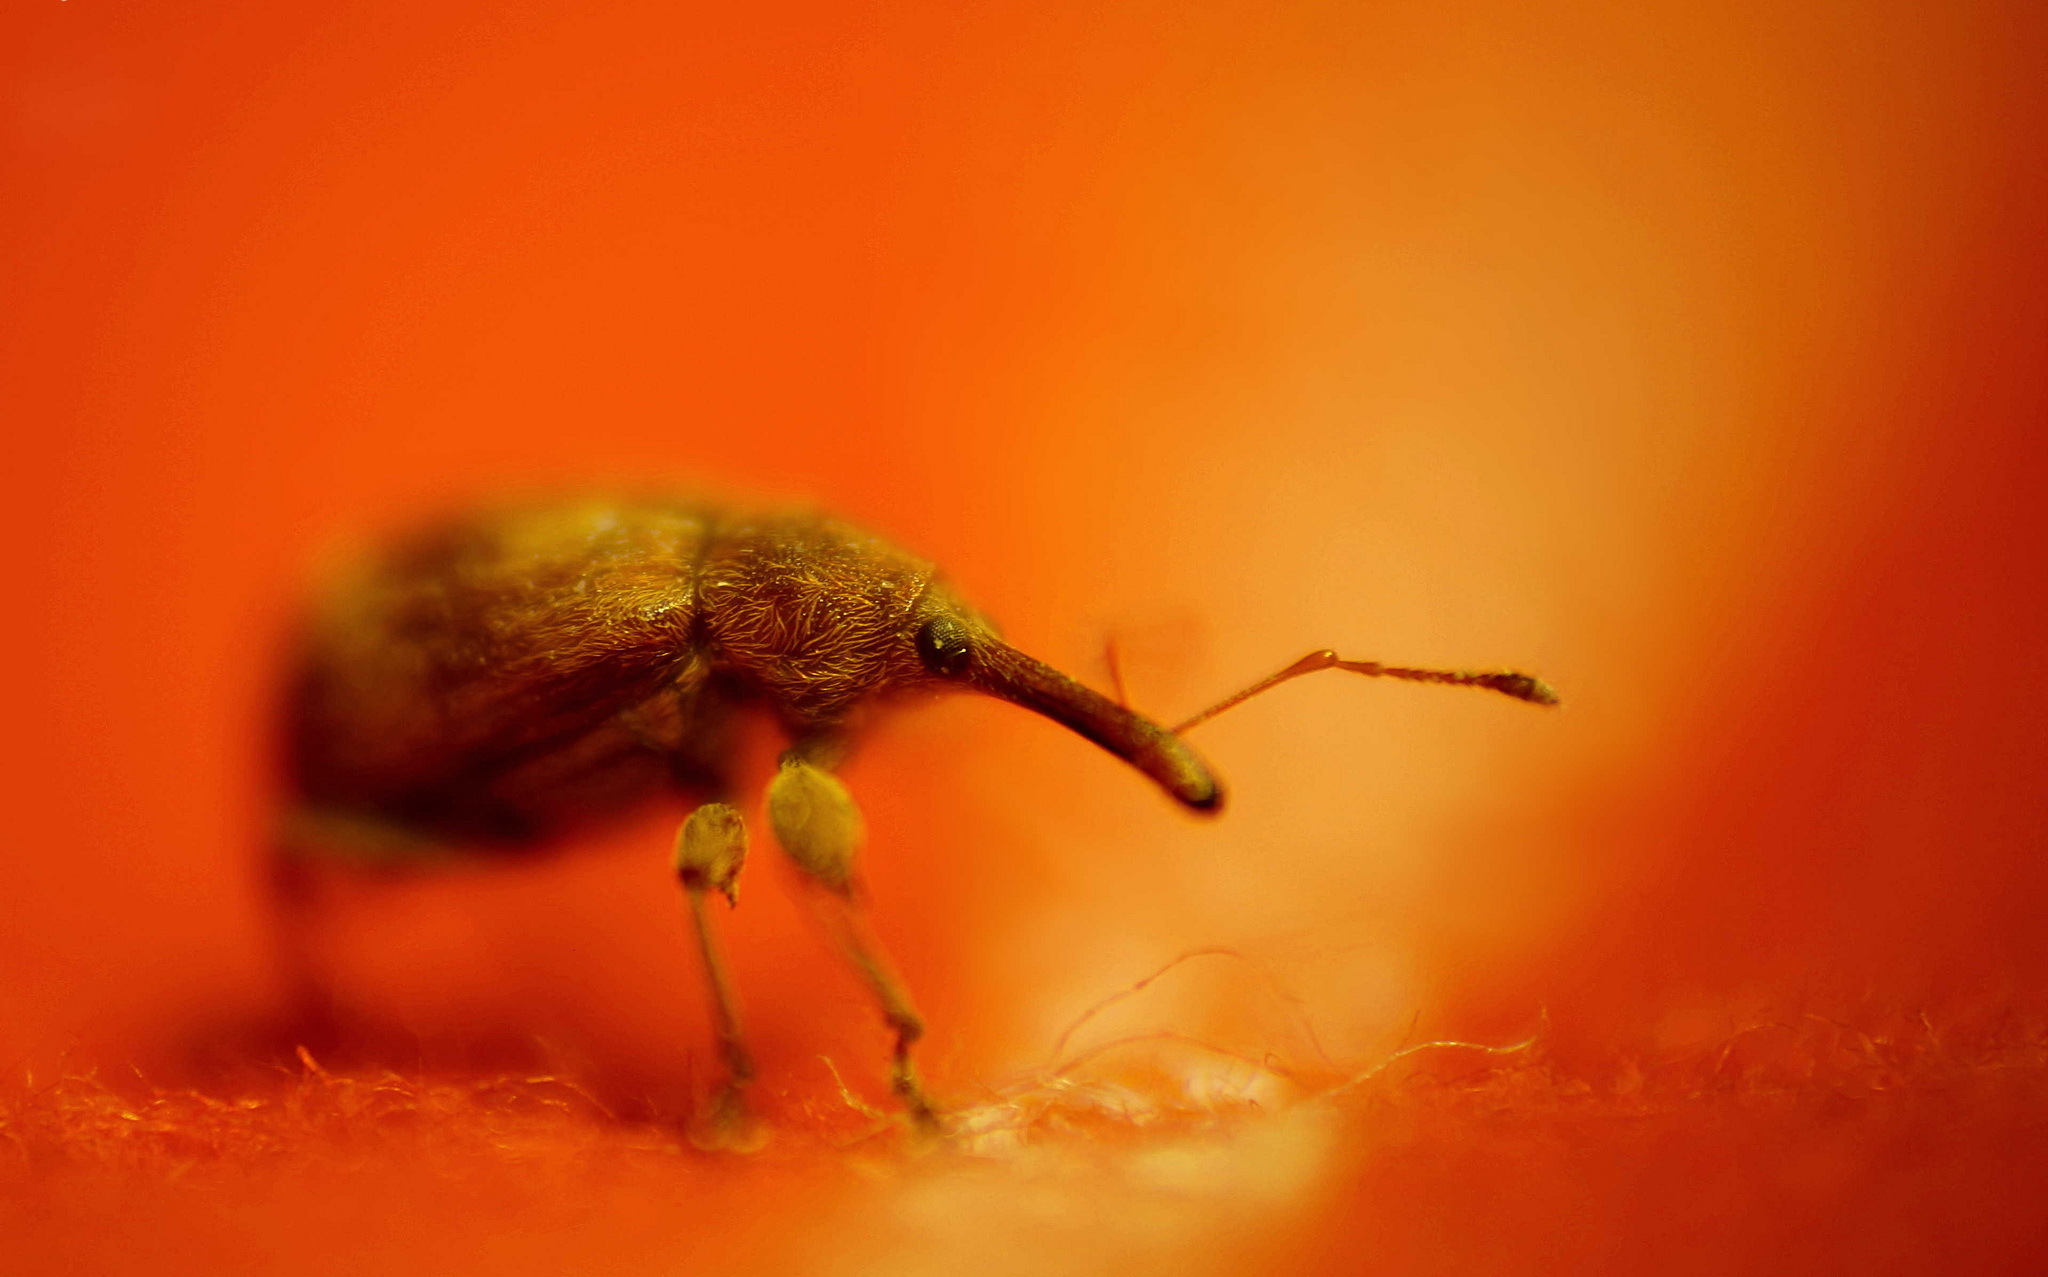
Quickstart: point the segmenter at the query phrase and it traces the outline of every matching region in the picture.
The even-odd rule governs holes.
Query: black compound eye
[[[972,656],[972,644],[967,627],[953,617],[939,616],[927,622],[917,633],[917,647],[926,666],[935,673],[945,676],[955,676],[966,668]]]

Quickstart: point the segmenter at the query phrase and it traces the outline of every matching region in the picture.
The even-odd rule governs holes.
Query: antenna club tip
[[[1505,671],[1495,674],[1487,675],[1483,681],[1486,686],[1510,696],[1542,706],[1553,707],[1560,704],[1560,699],[1555,689],[1539,678],[1515,671]]]

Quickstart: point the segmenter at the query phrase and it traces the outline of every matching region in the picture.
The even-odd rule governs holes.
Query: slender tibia
[[[1325,649],[1308,654],[1292,664],[1175,726],[1172,730],[1177,736],[1268,690],[1300,676],[1328,669],[1340,669],[1372,677],[1387,677],[1411,681],[1482,687],[1539,705],[1553,706],[1559,703],[1557,694],[1549,685],[1534,676],[1516,671],[1455,671],[1390,666],[1378,662],[1343,660],[1333,651]]]
[[[726,1075],[707,1113],[690,1137],[701,1147],[748,1151],[759,1146],[764,1140],[746,1105],[743,1093],[754,1077],[754,1065],[742,1036],[737,997],[713,930],[705,900],[708,891],[719,891],[735,906],[737,878],[745,858],[747,840],[744,824],[736,809],[721,803],[707,803],[693,811],[678,833],[675,865],[685,896],[705,976],[712,998],[713,1027]]]
[[[280,839],[268,860],[272,940],[287,1001],[282,1047],[309,1050],[315,1057],[330,1056],[340,1041],[339,1015],[330,975],[315,952],[314,923],[320,904],[316,869],[309,861],[305,851]]]
[[[906,987],[871,930],[855,888],[854,863],[864,834],[859,810],[843,785],[823,770],[801,759],[789,758],[768,789],[768,811],[780,845],[816,889],[809,893],[811,909],[836,947],[868,987],[895,1038],[890,1083],[916,1128],[930,1133],[939,1130],[938,1114],[922,1089],[910,1052],[926,1029]]]
[[[925,1023],[911,1000],[907,988],[870,929],[863,910],[851,896],[826,890],[815,893],[811,908],[837,948],[869,988],[886,1023],[895,1034],[890,1071],[891,1088],[918,1129],[934,1131],[939,1128],[938,1113],[923,1090],[910,1051],[925,1033]]]

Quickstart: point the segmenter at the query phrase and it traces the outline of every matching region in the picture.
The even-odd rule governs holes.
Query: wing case
[[[593,813],[623,807],[664,782],[708,674],[699,632],[695,582],[718,520],[713,508],[687,502],[595,500],[489,509],[428,527],[347,571],[324,596],[302,634],[287,712],[288,765],[301,802],[316,811],[378,819],[433,836],[471,841],[532,842]]]

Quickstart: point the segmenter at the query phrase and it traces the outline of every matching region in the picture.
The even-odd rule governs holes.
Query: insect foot
[[[700,1149],[752,1153],[766,1143],[766,1131],[753,1117],[743,1096],[754,1075],[754,1065],[742,1036],[737,998],[705,904],[706,893],[715,890],[725,895],[731,907],[737,905],[737,878],[746,857],[747,837],[741,813],[725,803],[705,803],[689,814],[676,839],[675,868],[683,888],[712,1004],[714,1028],[726,1076],[705,1111],[693,1123],[688,1138]]]
[[[890,1083],[914,1127],[923,1135],[937,1135],[941,1129],[938,1113],[922,1089],[910,1052],[926,1028],[901,978],[873,933],[855,888],[854,863],[865,833],[859,809],[843,784],[816,765],[791,754],[768,788],[769,818],[785,854],[818,890],[809,894],[811,911],[841,954],[868,987],[894,1037]]]

